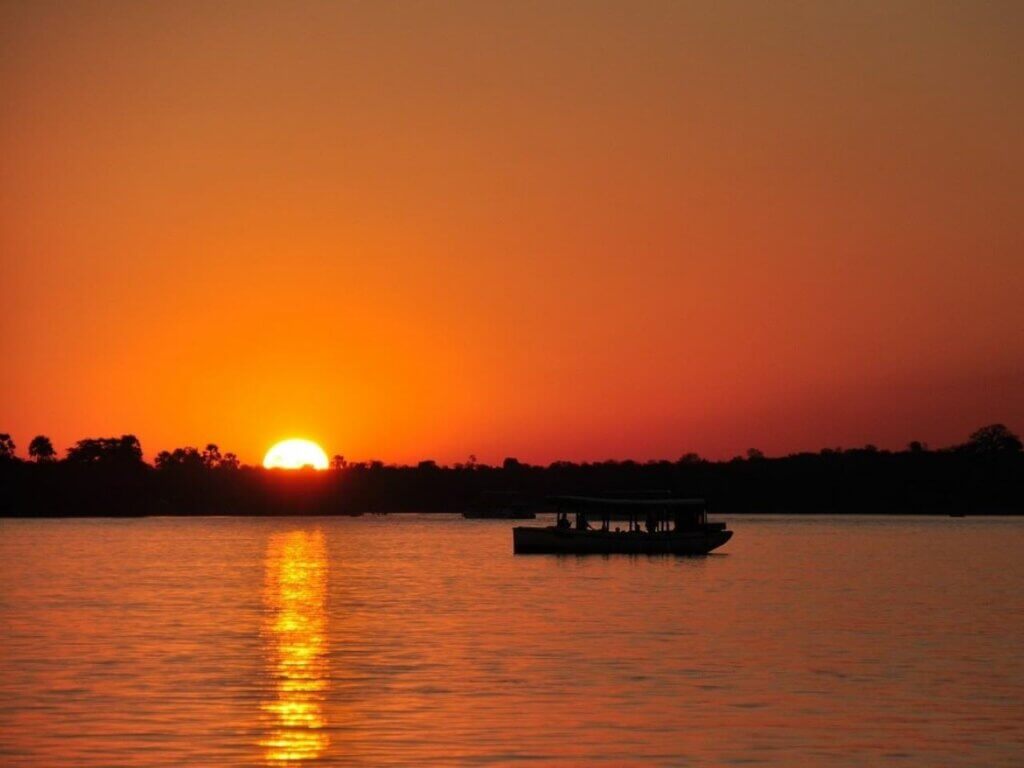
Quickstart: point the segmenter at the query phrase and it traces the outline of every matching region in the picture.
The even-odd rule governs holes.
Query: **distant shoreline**
[[[538,512],[550,509],[546,498],[568,495],[658,498],[704,498],[709,514],[772,514],[1013,516],[1024,514],[1024,444],[1004,426],[996,423],[975,431],[964,444],[935,451],[916,441],[900,452],[868,447],[768,457],[756,450],[727,461],[708,461],[691,452],[674,461],[555,462],[546,466],[531,465],[510,457],[497,466],[469,462],[446,467],[428,459],[406,467],[373,462],[351,463],[336,455],[327,470],[272,470],[240,464],[231,453],[221,454],[216,445],[162,452],[153,466],[144,462],[140,442],[132,435],[81,440],[58,461],[44,435],[32,441],[34,461],[18,459],[8,435],[0,459],[0,518],[61,518],[225,515],[229,516],[282,517],[301,515],[340,516],[399,512],[440,513],[515,506]]]
[[[447,515],[461,519],[462,512],[448,511],[404,511],[353,514],[333,512],[317,513],[313,512],[266,514],[240,513],[184,513],[180,514],[154,513],[108,515],[70,515],[64,514],[38,515],[0,514],[0,520],[122,520],[191,518],[195,519],[238,518],[267,519],[316,518],[366,518],[412,516],[440,516]],[[789,517],[802,518],[825,517],[860,517],[875,518],[882,517],[976,519],[981,518],[1003,518],[1024,517],[1024,511],[997,512],[991,511],[974,513],[956,514],[936,512],[898,512],[890,511],[868,512],[786,512],[782,511],[762,512],[710,512],[711,517]],[[530,525],[529,521],[505,519],[482,520],[487,523],[504,523],[510,525]],[[466,520],[467,524],[476,524],[482,522],[478,520]],[[555,513],[543,511],[537,514],[547,515]]]

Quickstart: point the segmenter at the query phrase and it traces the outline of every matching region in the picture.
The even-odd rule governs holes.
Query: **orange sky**
[[[254,462],[275,439],[300,434],[352,459],[480,461],[676,457],[687,451],[725,458],[753,446],[770,454],[839,445],[900,446],[914,438],[945,445],[994,420],[1024,432],[1024,58],[1024,5],[1014,2],[708,2],[659,3],[7,2],[0,5],[0,354],[0,424],[24,449],[33,434],[48,433],[60,449],[79,437],[135,432],[148,452],[212,440]]]

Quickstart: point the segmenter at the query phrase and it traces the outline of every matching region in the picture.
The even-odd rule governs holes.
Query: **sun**
[[[321,447],[314,442],[303,439],[289,439],[277,443],[266,453],[263,464],[266,469],[297,469],[310,466],[318,470],[328,469],[329,464],[328,457]]]

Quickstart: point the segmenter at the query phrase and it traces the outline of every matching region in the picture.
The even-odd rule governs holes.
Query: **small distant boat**
[[[558,509],[555,525],[544,527],[514,527],[513,532],[514,554],[654,554],[699,555],[706,554],[726,543],[733,535],[723,522],[708,522],[705,500],[701,499],[651,498],[632,499],[570,496],[560,496],[549,499]],[[627,529],[611,528],[611,519],[625,519],[628,523]],[[575,522],[569,523],[569,512],[575,513]],[[598,528],[591,521],[601,521]]]
[[[503,509],[474,510],[463,512],[463,517],[467,519],[536,519],[536,513],[526,510],[507,508]]]
[[[513,494],[490,493],[485,495],[470,509],[463,512],[463,517],[467,519],[510,519],[517,520],[536,519],[536,514],[526,500]]]

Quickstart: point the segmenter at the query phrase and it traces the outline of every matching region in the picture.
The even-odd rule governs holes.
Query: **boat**
[[[724,522],[708,522],[705,500],[701,499],[659,498],[617,498],[570,496],[559,496],[548,499],[557,509],[555,525],[543,527],[516,526],[513,530],[514,554],[649,554],[704,555],[725,544],[733,535]],[[610,527],[613,519],[626,520],[627,528]],[[569,513],[576,515],[573,523],[569,521]],[[598,528],[591,524],[599,521]]]
[[[514,494],[496,493],[487,493],[471,508],[463,512],[463,517],[467,519],[510,519],[517,520],[536,519],[536,514],[527,500]]]

